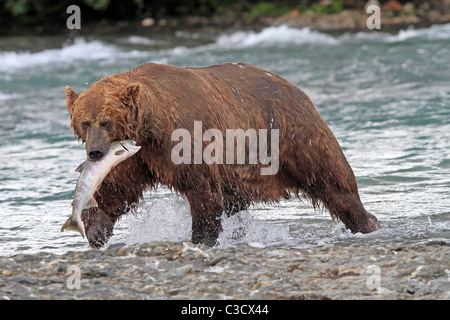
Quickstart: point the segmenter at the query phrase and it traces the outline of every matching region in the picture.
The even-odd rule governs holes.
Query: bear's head
[[[136,140],[136,130],[135,126],[138,115],[138,110],[137,105],[139,94],[139,84],[122,86],[113,85],[105,83],[98,82],[89,89],[79,94],[68,86],[65,87],[67,106],[71,119],[71,126],[76,136],[86,144],[86,148],[87,158],[92,161],[100,160],[109,150],[110,143],[117,140],[125,140],[127,139]]]

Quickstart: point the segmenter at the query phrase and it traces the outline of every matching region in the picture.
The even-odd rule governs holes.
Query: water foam
[[[191,237],[191,224],[190,207],[186,200],[176,196],[160,199],[150,199],[143,202],[139,205],[136,213],[127,217],[128,229],[125,236],[125,242],[128,244],[142,243],[156,241],[168,241],[175,242],[190,241]]]
[[[401,30],[396,34],[391,34],[380,32],[360,32],[353,34],[345,34],[337,37],[306,28],[295,28],[284,25],[267,27],[258,32],[254,31],[239,31],[232,33],[225,33],[218,36],[214,43],[189,48],[181,45],[168,49],[156,50],[156,55],[161,56],[158,63],[167,63],[166,56],[184,56],[190,53],[196,53],[213,50],[234,49],[257,47],[279,47],[308,44],[315,45],[337,45],[344,42],[382,42],[386,43],[401,42],[413,39],[422,39],[426,41],[450,39],[450,24],[433,26],[422,29],[409,28],[405,30]],[[110,60],[151,57],[154,61],[155,51],[144,51],[128,48],[124,49],[112,44],[108,44],[98,40],[87,41],[84,37],[79,37],[69,44],[64,44],[61,48],[44,50],[37,52],[23,51],[19,52],[13,51],[6,51],[0,52],[0,72],[11,73],[19,69],[58,63],[70,64],[75,61]],[[159,40],[132,35],[125,39],[128,45],[145,45],[150,47],[158,44]]]
[[[239,31],[229,34],[222,34],[216,40],[214,47],[227,49],[232,48],[245,48],[258,46],[267,47],[274,46],[311,44],[326,45],[337,45],[343,42],[359,42],[363,41],[392,43],[393,42],[402,42],[411,39],[436,40],[441,40],[450,39],[450,23],[443,25],[434,25],[428,28],[418,29],[411,27],[404,30],[400,30],[397,34],[369,31],[370,32],[347,33],[336,37],[327,34],[312,30],[308,27],[302,28],[289,27],[285,25],[275,26],[268,27],[258,32],[252,31]]]
[[[21,97],[21,95],[16,93],[4,93],[0,91],[0,101],[4,101],[14,99]]]
[[[242,211],[230,217],[222,217],[222,222],[223,230],[219,236],[218,242],[220,246],[229,246],[238,243],[245,243],[255,247],[263,248],[269,246],[273,246],[289,242],[292,238],[289,232],[289,227],[287,224],[283,225],[275,225],[263,220],[256,219],[249,211]]]
[[[135,35],[131,35],[127,37],[126,41],[131,44],[137,45],[154,46],[159,43],[158,42],[158,41],[154,39],[149,38]]]
[[[184,199],[175,195],[157,199],[148,199],[139,204],[136,213],[127,216],[120,222],[121,228],[125,224],[125,229],[116,239],[112,239],[113,243],[120,242],[124,242],[129,245],[139,243],[143,243],[155,241],[161,241],[180,242],[191,241],[191,228],[192,226],[189,203]],[[286,243],[290,238],[289,229],[289,225],[278,226],[253,217],[249,211],[242,211],[231,217],[222,216],[222,221],[223,231],[220,233],[218,241],[220,246],[229,246],[239,243],[245,243],[257,247],[263,247]]]
[[[446,24],[442,25],[436,25],[426,28],[416,29],[412,26],[405,29],[400,30],[395,34],[379,31],[362,31],[355,33],[346,33],[336,38],[337,41],[350,43],[354,42],[358,43],[363,42],[397,43],[412,40],[419,40],[430,41],[450,39],[450,24]]]
[[[223,48],[238,47],[266,46],[279,45],[290,45],[295,44],[295,45],[311,43],[318,44],[337,44],[338,42],[335,38],[329,35],[312,30],[309,28],[303,28],[301,29],[289,27],[285,25],[277,26],[268,27],[259,32],[251,31],[240,31],[230,34],[224,34],[219,36],[216,41],[216,45]]]
[[[388,36],[387,39],[388,42],[402,42],[411,39],[437,40],[443,40],[450,39],[450,24],[446,24],[444,25],[434,25],[428,28],[418,29],[413,28],[415,27],[410,27],[405,30],[400,30],[397,35]]]
[[[0,71],[7,72],[14,71],[17,69],[25,68],[48,64],[61,62],[70,63],[75,60],[96,60],[109,58],[115,55],[119,52],[117,48],[111,45],[107,45],[98,40],[88,42],[83,38],[80,37],[75,39],[72,44],[65,44],[59,49],[48,49],[37,52],[27,52],[29,51],[20,52],[10,51],[0,52],[0,61],[3,61],[0,65]]]

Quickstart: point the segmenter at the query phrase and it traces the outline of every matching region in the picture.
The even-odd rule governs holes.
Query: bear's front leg
[[[192,243],[201,243],[210,246],[216,245],[219,234],[222,230],[221,218],[223,211],[223,200],[220,195],[206,193],[204,191],[190,191],[186,193],[187,200],[189,201],[192,220]]]
[[[105,214],[103,210],[96,208],[91,208],[83,210],[81,217],[84,224],[85,232],[87,238],[89,243],[90,247],[98,249],[106,244],[109,239],[113,234],[114,222],[111,221],[110,217]]]
[[[81,216],[83,221],[86,235],[90,246],[93,248],[99,248],[105,245],[113,234],[113,230],[115,223],[121,215],[125,214],[131,209],[127,205],[138,201],[137,197],[132,195],[127,194],[109,180],[105,180],[102,184],[99,190],[94,193],[94,197],[98,204],[98,208],[84,209]]]

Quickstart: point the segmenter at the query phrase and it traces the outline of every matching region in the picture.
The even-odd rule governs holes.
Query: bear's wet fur
[[[188,199],[192,218],[192,242],[215,245],[221,229],[221,217],[224,211],[229,215],[245,209],[255,202],[275,203],[281,200],[303,195],[310,199],[314,207],[321,205],[328,209],[332,217],[340,220],[353,232],[368,233],[380,229],[377,219],[366,211],[360,199],[354,174],[333,134],[307,95],[300,89],[274,73],[244,63],[226,63],[226,64],[200,68],[186,68],[157,64],[145,64],[126,72],[106,77],[95,83],[87,90],[79,94],[67,86],[66,91],[67,105],[75,135],[86,144],[87,157],[95,161],[106,152],[111,141],[130,139],[143,147],[137,154],[121,163],[112,170],[94,196],[100,207],[84,210],[82,216],[89,244],[96,248],[103,246],[112,234],[115,222],[142,198],[143,191],[165,185]],[[170,140],[175,129],[187,129],[193,137],[194,121],[202,121],[203,130],[214,128],[225,133],[226,129],[279,129],[279,171],[273,175],[261,175],[261,164],[174,164],[171,158],[172,148],[180,142]]]

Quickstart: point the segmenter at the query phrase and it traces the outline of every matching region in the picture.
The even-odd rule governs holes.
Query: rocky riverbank
[[[158,18],[147,17],[139,21],[134,20],[110,22],[103,20],[98,22],[83,24],[81,30],[72,30],[60,29],[71,36],[95,34],[132,33],[145,35],[150,33],[172,33],[178,31],[192,32],[216,35],[227,30],[257,30],[272,26],[286,25],[290,27],[301,28],[307,27],[317,31],[328,33],[335,33],[369,31],[393,32],[411,27],[420,28],[428,27],[435,24],[443,24],[450,23],[450,0],[434,0],[417,4],[410,2],[403,4],[393,0],[381,4],[376,0],[370,0],[365,3],[361,2],[353,8],[348,8],[335,12],[330,13],[318,12],[311,9],[293,9],[280,16],[268,15],[253,15],[249,12],[238,12],[231,10],[209,16],[186,15],[174,17],[167,16]],[[372,16],[373,12],[367,13],[366,8],[373,3],[380,7],[380,30],[368,30],[366,21]],[[25,31],[18,28],[15,32],[20,33]],[[331,2],[323,0],[323,4]]]
[[[158,242],[128,246],[116,245],[105,250],[94,250],[79,252],[68,252],[63,255],[41,253],[0,258],[0,299],[207,299],[420,299],[450,299],[450,244],[445,242],[434,241],[417,244],[363,247],[358,245],[344,246],[331,245],[303,250],[286,250],[271,248],[256,248],[246,245],[213,248],[187,243]]]
[[[168,5],[156,11],[155,4],[138,9],[132,5],[115,7],[107,1],[101,1],[109,10],[96,9],[82,4],[80,29],[68,29],[66,25],[68,15],[63,3],[57,3],[51,10],[33,14],[33,7],[19,2],[15,3],[17,16],[11,12],[11,3],[0,11],[0,35],[65,34],[70,36],[96,34],[135,33],[139,34],[158,33],[179,31],[216,34],[231,29],[257,29],[284,24],[293,27],[302,28],[307,27],[322,32],[334,33],[367,31],[367,21],[375,12],[367,9],[369,5],[377,5],[380,10],[380,23],[381,31],[392,32],[412,26],[419,28],[439,24],[450,23],[450,0],[435,0],[425,1],[413,0],[409,2],[392,0],[382,1],[377,0],[359,1],[321,0],[294,3],[265,1],[250,3],[236,1],[227,5],[216,3],[218,7],[207,10],[203,16],[198,14],[203,11],[194,9],[195,4],[191,3],[191,10],[180,9],[181,3]],[[117,13],[123,11],[122,15]]]
[[[389,1],[382,6],[376,0],[368,1],[364,9],[352,10],[344,10],[340,12],[332,14],[302,13],[297,10],[294,10],[283,16],[267,22],[273,25],[285,24],[292,27],[308,27],[323,32],[340,32],[347,31],[351,32],[362,31],[367,31],[367,19],[375,13],[372,10],[367,13],[366,8],[372,4],[377,4],[380,8],[380,23],[381,31],[392,31],[407,28],[411,26],[418,28],[424,27],[428,27],[434,24],[439,24],[450,23],[450,1],[443,1],[439,4],[433,5],[426,3],[416,6],[412,3],[407,3],[403,5],[395,1]]]
[[[169,17],[157,20],[151,18],[147,18],[141,21],[141,29],[155,30],[188,29],[197,29],[215,31],[227,29],[259,28],[282,25],[300,28],[308,27],[321,32],[350,32],[367,31],[367,20],[373,14],[372,10],[367,13],[366,8],[372,4],[378,5],[380,9],[381,31],[394,31],[412,26],[417,28],[428,27],[434,24],[441,24],[450,23],[450,0],[425,2],[417,5],[411,2],[404,4],[391,0],[381,5],[377,0],[370,0],[363,6],[352,9],[346,9],[332,13],[325,13],[312,10],[304,10],[294,9],[279,17],[271,16],[259,16],[251,17],[248,13],[240,14],[230,12],[210,17],[192,16],[173,18]],[[125,22],[122,27],[128,26]],[[331,1],[322,1],[326,3]]]

